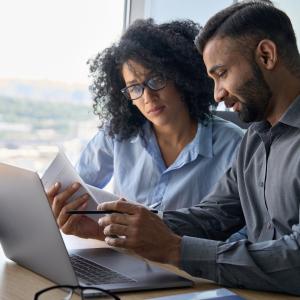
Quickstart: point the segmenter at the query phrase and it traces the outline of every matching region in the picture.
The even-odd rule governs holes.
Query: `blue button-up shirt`
[[[238,146],[243,135],[243,131],[235,125],[215,116],[204,125],[199,123],[195,137],[181,152],[173,163],[167,168],[164,162],[155,135],[149,123],[144,125],[142,134],[130,139],[121,141],[108,135],[107,131],[101,129],[89,143],[83,151],[77,166],[77,171],[85,182],[91,185],[102,188],[114,177],[113,192],[121,197],[139,202],[145,205],[155,207],[161,210],[166,210],[187,207],[197,204],[200,199],[207,195],[218,180],[225,172],[231,164]]]

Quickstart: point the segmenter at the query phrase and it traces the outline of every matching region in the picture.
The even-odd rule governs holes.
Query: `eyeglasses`
[[[121,91],[125,97],[129,100],[136,100],[142,96],[146,87],[154,91],[157,91],[163,89],[166,85],[167,80],[166,79],[163,75],[156,75],[152,77],[139,84],[134,84],[125,88],[121,89]]]
[[[34,300],[67,300],[78,299],[78,296],[73,293],[77,290],[80,291],[79,295],[82,300],[87,299],[87,297],[97,296],[101,295],[101,299],[107,299],[112,300],[110,299],[120,300],[120,298],[116,295],[107,290],[96,287],[88,286],[83,286],[63,285],[56,285],[41,290],[37,292],[34,296]]]

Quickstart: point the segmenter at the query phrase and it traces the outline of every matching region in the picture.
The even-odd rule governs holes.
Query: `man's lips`
[[[232,108],[234,112],[235,111],[240,111],[240,102],[238,101],[229,101],[231,102],[227,101],[229,102],[225,102],[225,106],[228,108]]]
[[[236,102],[232,101],[225,101],[225,105],[228,109],[229,108],[233,107]]]
[[[241,106],[240,108],[240,102],[236,102],[232,107],[233,111],[240,111]]]

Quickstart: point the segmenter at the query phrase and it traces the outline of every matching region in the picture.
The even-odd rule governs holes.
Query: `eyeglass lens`
[[[125,93],[126,97],[132,100],[135,100],[139,98],[143,95],[144,89],[146,87],[150,88],[152,90],[157,91],[165,87],[166,83],[166,81],[164,77],[159,75],[156,75],[147,80],[142,84],[136,84],[129,87],[123,89],[122,91]]]
[[[76,293],[71,289],[62,289],[58,287],[44,292],[40,295],[38,296],[37,300],[75,300],[90,299],[90,297],[94,297],[97,296],[102,300],[110,300],[115,298],[107,294],[102,293],[98,290],[92,288],[88,289],[85,289],[81,295]]]

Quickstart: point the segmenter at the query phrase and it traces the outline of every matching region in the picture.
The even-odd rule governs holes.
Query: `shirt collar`
[[[296,127],[300,129],[300,95],[295,98],[295,99],[288,108],[279,121],[280,122],[293,127]]]
[[[152,131],[150,123],[147,121],[142,125],[141,132],[135,136],[131,137],[129,140],[130,143],[135,143],[139,141],[140,141],[141,138],[144,142],[143,143],[145,147],[146,145],[146,143],[145,143],[152,135]]]
[[[193,152],[197,155],[203,155],[201,156],[212,158],[213,156],[213,148],[212,127],[212,120],[208,120],[205,125],[199,122],[198,125],[196,134],[193,140],[190,144],[189,150]],[[143,133],[143,138],[142,138],[145,142],[150,140],[153,136],[153,132],[151,126],[149,122],[145,122],[142,129]],[[139,135],[135,136],[130,139],[130,143],[135,143],[142,137]]]
[[[262,133],[267,131],[271,128],[271,124],[268,121],[264,120],[259,122],[254,122],[250,125],[249,130],[250,128],[252,129],[258,133]]]
[[[299,114],[300,108],[300,95],[295,98],[295,99],[291,104],[283,115],[278,122],[289,126],[296,127],[300,129],[300,118]],[[271,126],[269,122],[265,120],[258,122],[254,122],[251,127],[253,129],[259,133],[261,133],[267,131],[271,129]]]
[[[212,158],[213,156],[213,148],[212,127],[212,119],[210,119],[204,124],[203,124],[199,122],[197,132],[193,142],[192,141],[191,146],[198,152],[196,153],[205,157]]]

